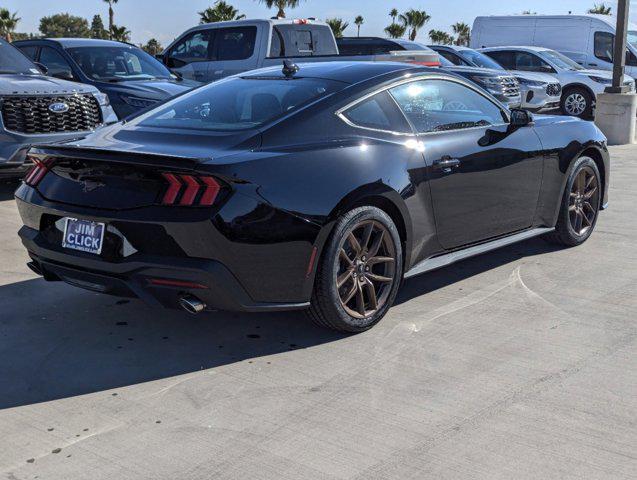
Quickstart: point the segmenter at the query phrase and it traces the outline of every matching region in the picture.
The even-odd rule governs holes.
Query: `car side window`
[[[613,62],[614,54],[614,41],[615,37],[613,34],[606,32],[595,32],[594,37],[594,54],[596,58],[608,62]],[[631,51],[627,50],[626,55],[626,65],[633,66],[637,66],[637,59]]]
[[[217,30],[215,40],[215,45],[213,58],[220,61],[237,60],[243,60],[251,57],[254,53],[256,37],[256,27],[246,27],[226,28]]]
[[[471,128],[505,123],[506,117],[501,108],[484,96],[471,88],[456,81],[431,79],[411,82],[393,88],[389,91],[418,133],[427,133]]]
[[[74,78],[73,77],[72,69],[66,59],[56,50],[47,46],[41,48],[40,57],[40,62],[48,68],[48,75],[55,77],[69,80]]]
[[[214,32],[211,30],[195,31],[188,35],[172,47],[168,53],[167,65],[171,68],[178,68],[190,63],[205,61],[209,60],[209,51],[214,39]]]
[[[35,61],[36,59],[38,47],[36,46],[20,46],[18,47],[22,52],[24,54],[32,60]]]
[[[467,65],[467,63],[462,60],[459,56],[453,53],[446,51],[443,50],[438,53],[451,62],[455,65],[462,66]]]
[[[553,71],[553,68],[545,61],[538,56],[534,54],[527,52],[515,52],[515,70],[537,72],[548,72]]]
[[[356,104],[341,113],[348,121],[356,126],[370,129],[403,133],[413,133],[405,118],[387,91],[383,91],[364,100]]]
[[[506,69],[511,70],[515,70],[515,60],[513,52],[507,51],[490,51],[485,53]]]

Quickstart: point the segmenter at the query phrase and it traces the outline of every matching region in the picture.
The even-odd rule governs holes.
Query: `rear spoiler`
[[[119,163],[134,164],[151,167],[161,167],[176,168],[182,170],[194,170],[199,165],[210,159],[203,158],[179,157],[142,152],[129,152],[86,147],[76,147],[64,145],[38,145],[37,147],[33,147],[28,151],[27,156],[43,159],[50,156],[88,160],[94,160]]]
[[[404,50],[400,51],[391,51],[386,54],[374,55],[374,61],[385,61],[407,63],[432,67],[439,67],[441,66],[439,54],[437,52],[424,50]]]

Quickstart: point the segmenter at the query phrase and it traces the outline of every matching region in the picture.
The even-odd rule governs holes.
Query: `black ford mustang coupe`
[[[600,209],[606,205],[609,177],[609,158],[605,138],[592,123],[566,117],[534,116],[519,110],[509,111],[477,86],[461,78],[432,69],[397,63],[337,62],[268,68],[233,77],[188,92],[132,119],[103,129],[80,140],[31,150],[35,165],[15,194],[24,225],[19,233],[32,259],[30,267],[45,278],[104,293],[141,298],[149,303],[196,312],[217,309],[248,311],[306,309],[317,323],[342,331],[357,332],[370,328],[386,314],[403,279],[540,234],[567,246],[579,245],[591,235]]]

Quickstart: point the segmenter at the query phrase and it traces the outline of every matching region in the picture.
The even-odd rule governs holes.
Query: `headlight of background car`
[[[545,88],[547,84],[544,82],[531,80],[519,77],[517,77],[518,82],[523,85],[530,87]]]
[[[611,85],[612,83],[612,79],[605,78],[596,76],[589,76],[590,79],[598,83],[604,84],[607,85]]]
[[[124,95],[120,95],[120,97],[124,102],[133,107],[138,108],[145,108],[153,105],[157,103],[157,100],[147,99],[132,96]]]
[[[108,95],[100,92],[98,92],[93,94],[97,100],[100,106],[101,106],[105,107],[110,105],[110,101]]]

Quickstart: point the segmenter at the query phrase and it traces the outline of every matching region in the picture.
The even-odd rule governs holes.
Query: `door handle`
[[[443,170],[448,173],[453,169],[459,167],[462,162],[458,159],[447,157],[442,157],[442,158],[433,162],[434,168]]]

